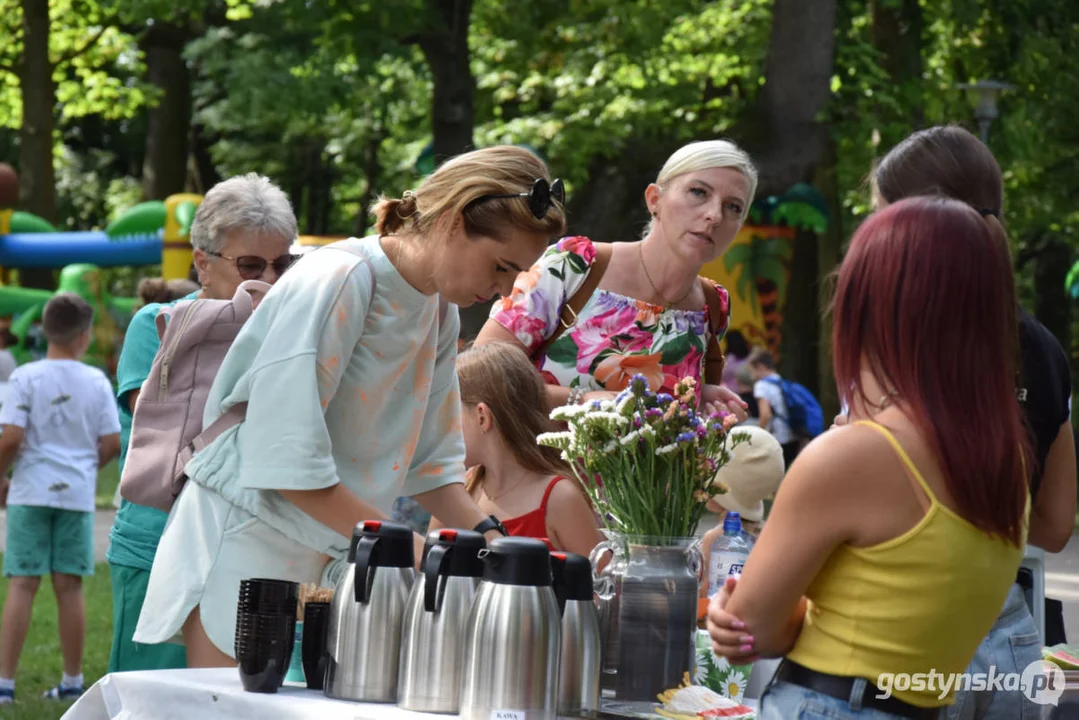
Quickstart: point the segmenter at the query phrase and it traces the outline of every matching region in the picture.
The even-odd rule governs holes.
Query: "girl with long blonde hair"
[[[602,539],[591,505],[556,449],[538,445],[536,435],[556,429],[547,414],[545,402],[546,388],[541,376],[520,348],[508,343],[492,343],[471,348],[459,355],[456,362],[462,402],[462,425],[465,443],[465,460],[468,471],[465,487],[482,511],[498,518],[510,534],[545,539],[553,549],[587,555]]]

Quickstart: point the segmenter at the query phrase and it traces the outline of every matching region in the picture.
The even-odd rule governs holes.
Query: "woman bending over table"
[[[459,324],[456,305],[468,305],[510,290],[517,271],[532,264],[565,226],[561,182],[552,183],[542,160],[520,147],[493,147],[465,154],[443,164],[415,192],[398,199],[381,199],[376,209],[378,235],[327,246],[304,256],[272,287],[238,335],[212,384],[203,421],[207,425],[237,403],[247,402],[246,419],[196,454],[184,469],[190,479],[175,502],[155,559],[134,641],[158,644],[182,635],[190,667],[231,666],[239,585],[243,578],[260,577],[333,584],[326,567],[339,568],[355,525],[361,520],[387,518],[396,496],[412,496],[447,526],[498,532],[465,491],[460,401],[454,365]]]

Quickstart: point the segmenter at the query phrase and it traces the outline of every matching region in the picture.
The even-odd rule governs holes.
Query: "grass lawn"
[[[37,720],[58,720],[71,704],[40,700],[40,694],[60,681],[62,668],[55,603],[50,579],[45,578],[36,597],[31,625],[21,658],[18,672],[15,705],[0,706],[0,719]],[[85,684],[87,688],[106,673],[112,636],[112,604],[109,574],[107,564],[98,564],[93,576],[84,580],[87,625],[83,669]],[[0,576],[0,601],[7,596],[7,579]]]
[[[113,501],[114,495],[119,483],[119,475],[118,466],[115,459],[108,464],[100,469],[97,476],[95,504],[97,508],[114,508]]]

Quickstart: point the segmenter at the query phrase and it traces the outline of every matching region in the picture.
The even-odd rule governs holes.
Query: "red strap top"
[[[552,550],[556,550],[547,538],[546,517],[548,500],[555,485],[565,478],[561,476],[555,476],[549,484],[544,494],[539,508],[514,518],[503,520],[503,525],[511,536],[530,537],[544,540]]]

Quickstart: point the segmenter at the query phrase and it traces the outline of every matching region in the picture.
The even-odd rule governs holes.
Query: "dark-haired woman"
[[[1067,357],[1058,340],[1039,322],[1016,304],[1018,316],[1018,347],[1021,369],[1017,394],[1035,451],[1029,481],[1032,500],[1028,543],[1050,552],[1060,552],[1073,534],[1076,508],[1076,453],[1070,415],[1072,385]],[[912,196],[940,194],[962,201],[979,212],[997,243],[1009,245],[1004,225],[1004,190],[1001,169],[988,147],[970,132],[958,126],[937,126],[914,133],[890,151],[877,166],[872,182],[877,207]],[[1043,642],[1025,600],[1024,590],[1018,582],[1012,588],[995,624],[979,647],[968,673],[1021,672],[1031,663],[1039,661]],[[1040,716],[1041,707],[1014,691],[966,691],[959,692],[949,715],[952,720],[1023,720]],[[1009,285],[1015,282],[1010,268],[1001,282]]]

